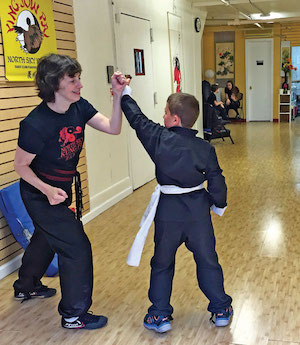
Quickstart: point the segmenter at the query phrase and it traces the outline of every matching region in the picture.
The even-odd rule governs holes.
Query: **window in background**
[[[295,109],[295,113],[294,111],[295,116],[300,116],[300,47],[292,47],[292,65],[298,69],[296,71],[292,69],[291,77],[292,81],[291,86],[291,99],[292,105]]]

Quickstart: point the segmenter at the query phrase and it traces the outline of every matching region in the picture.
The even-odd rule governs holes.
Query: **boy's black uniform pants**
[[[67,202],[57,205],[51,206],[46,196],[39,191],[33,188],[24,187],[21,180],[21,195],[28,213],[32,219],[35,227],[34,233],[28,246],[25,251],[22,261],[22,265],[19,271],[19,278],[14,284],[15,290],[21,292],[28,292],[33,291],[41,284],[40,280],[51,262],[55,253],[58,253],[58,261],[61,292],[61,300],[58,307],[59,312],[62,316],[67,317],[79,316],[87,312],[92,304],[93,272],[92,255],[90,242],[83,228],[82,222],[76,219],[73,212],[69,208]]]
[[[162,315],[167,316],[173,314],[173,308],[170,303],[175,264],[175,256],[178,248],[183,242],[193,254],[196,264],[196,268],[198,283],[201,290],[209,300],[208,311],[215,313],[219,312],[230,306],[232,300],[230,296],[225,294],[223,282],[223,274],[222,269],[218,261],[218,257],[215,248],[215,238],[210,216],[206,216],[203,220],[191,221],[167,221],[155,220],[155,251],[151,261],[151,275],[149,293],[149,298],[152,304],[148,311],[151,315]]]

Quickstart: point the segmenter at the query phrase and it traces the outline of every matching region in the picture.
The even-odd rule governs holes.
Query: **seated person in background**
[[[233,109],[236,113],[236,119],[240,119],[239,118],[238,108],[240,107],[240,103],[239,101],[240,97],[240,93],[238,87],[234,86],[233,82],[229,80],[225,88],[225,106],[228,114],[229,109]]]
[[[211,93],[209,97],[208,98],[207,102],[212,105],[215,109],[217,109],[221,116],[223,120],[227,120],[228,118],[227,111],[225,107],[223,102],[221,101],[218,102],[216,98],[216,94],[219,93],[219,87],[217,84],[213,84],[211,87]]]

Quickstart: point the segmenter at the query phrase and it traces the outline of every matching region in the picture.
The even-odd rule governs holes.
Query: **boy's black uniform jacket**
[[[156,214],[156,219],[167,221],[196,221],[201,219],[209,213],[210,206],[214,204],[216,206],[222,208],[226,206],[227,186],[226,188],[225,179],[219,166],[214,148],[208,143],[202,139],[196,136],[197,132],[196,130],[181,127],[175,127],[167,128],[153,122],[144,115],[134,100],[130,96],[126,95],[122,97],[121,105],[124,113],[131,126],[136,132],[139,139],[155,164],[157,181],[161,185],[175,185],[183,188],[194,187],[201,184],[207,179],[207,191],[204,189],[186,194],[172,195],[161,194],[159,203]]]

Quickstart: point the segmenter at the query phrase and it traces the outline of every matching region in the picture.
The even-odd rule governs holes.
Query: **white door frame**
[[[122,15],[134,18],[145,21],[149,23],[150,28],[152,28],[152,24],[149,16],[137,13],[131,10],[125,10],[119,7],[113,6],[113,15],[115,45],[116,63],[118,70],[121,64],[121,59],[120,46],[119,44],[121,35],[120,30],[119,24],[121,19],[121,15]],[[131,129],[129,123],[126,121],[127,141],[128,163],[128,167],[129,177],[131,181],[131,185],[133,189],[135,184],[133,170],[133,162],[132,147],[130,143],[129,132]],[[150,30],[149,33],[149,37],[151,56],[151,63],[153,83],[153,88],[152,92],[154,92],[154,84],[153,61],[153,47],[150,40]],[[155,169],[153,169],[153,180],[155,177]]]
[[[273,111],[274,113],[273,104],[273,96],[274,98],[273,91],[273,87],[274,83],[273,79],[274,61],[273,55],[274,49],[274,42],[273,38],[264,38],[260,39],[246,39],[245,42],[245,53],[246,85],[246,116],[247,122],[251,121],[249,107],[250,96],[248,90],[249,90],[248,79],[249,81],[248,60],[248,53],[250,48],[249,45],[250,42],[263,42],[263,41],[267,42],[271,42],[271,69],[270,73],[271,79],[271,84],[270,88],[271,92],[270,94],[272,107],[272,110],[270,114],[270,118],[269,120],[273,122]]]

